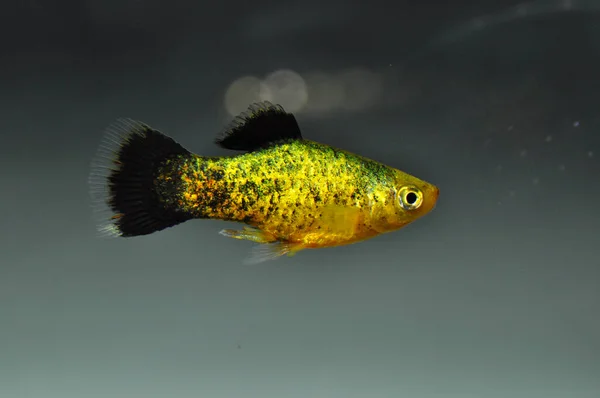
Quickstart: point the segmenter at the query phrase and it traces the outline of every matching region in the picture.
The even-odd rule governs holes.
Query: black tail
[[[189,154],[187,150],[172,139],[142,123],[127,119],[120,119],[109,127],[93,164],[89,179],[94,209],[99,219],[98,230],[105,235],[130,237],[149,234],[175,225],[191,218],[188,214],[165,207],[158,197],[154,187],[155,175],[162,162],[171,157]]]

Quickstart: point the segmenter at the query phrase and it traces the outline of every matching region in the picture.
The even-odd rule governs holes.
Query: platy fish
[[[232,156],[210,157],[194,154],[166,135],[144,123],[128,119],[120,119],[109,127],[93,164],[90,179],[93,204],[100,214],[99,231],[110,236],[130,237],[150,234],[192,219],[214,219],[244,223],[240,229],[223,229],[220,233],[225,236],[259,243],[246,258],[246,263],[257,263],[287,255],[292,255],[303,249],[326,248],[354,243],[396,230],[429,213],[435,206],[439,192],[436,186],[399,170],[349,152],[303,138],[295,116],[267,101],[251,104],[247,110],[233,119],[215,141],[220,147],[242,152]]]

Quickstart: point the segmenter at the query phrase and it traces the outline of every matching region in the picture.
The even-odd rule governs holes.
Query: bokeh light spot
[[[281,69],[270,74],[265,78],[261,87],[264,92],[260,97],[269,97],[270,101],[281,105],[289,112],[298,112],[302,110],[308,101],[308,95],[306,83],[302,77],[297,73],[288,69]]]
[[[230,115],[234,116],[246,110],[251,103],[266,100],[271,100],[271,94],[269,90],[259,78],[252,76],[245,76],[236,80],[230,84],[226,91],[224,99],[224,104],[227,111]]]

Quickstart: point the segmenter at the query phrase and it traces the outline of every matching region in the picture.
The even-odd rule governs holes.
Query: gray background
[[[0,398],[160,397],[274,397],[331,398],[378,397],[575,398],[600,396],[599,188],[600,154],[600,6],[594,1],[509,2],[505,1],[418,2],[269,1],[259,2],[216,2],[107,0],[15,1],[2,3],[0,17],[2,219],[0,261]],[[278,69],[334,71],[355,66],[370,68],[385,78],[381,100],[369,109],[297,114],[305,137],[355,151],[436,183],[442,192],[435,211],[407,228],[354,246],[303,252],[292,258],[251,266],[241,264],[253,244],[224,238],[216,233],[227,224],[215,221],[192,221],[145,238],[99,240],[88,200],[88,167],[106,126],[118,117],[136,117],[168,133],[192,151],[206,155],[227,154],[211,142],[228,118],[222,104],[227,85],[244,74],[263,75]]]

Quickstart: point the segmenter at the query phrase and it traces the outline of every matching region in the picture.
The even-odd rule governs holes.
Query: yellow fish
[[[303,138],[295,117],[280,106],[265,102],[251,104],[247,111],[236,117],[215,141],[220,147],[244,152],[233,156],[209,157],[193,154],[169,137],[147,125],[137,121],[122,119],[109,128],[92,168],[90,179],[94,203],[97,208],[109,206],[99,225],[100,231],[113,236],[129,237],[149,234],[192,219],[216,219],[247,224],[241,230],[225,229],[220,232],[225,236],[259,243],[245,262],[256,263],[309,248],[324,248],[354,243],[400,228],[430,212],[435,206],[439,192],[436,186],[396,169],[355,154]]]

